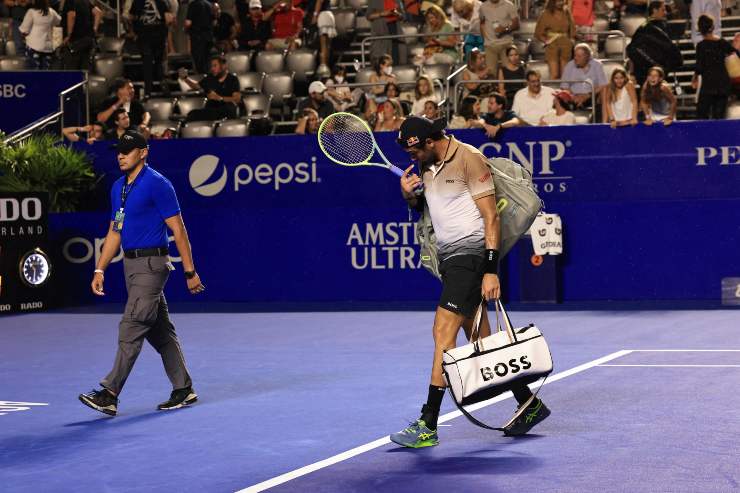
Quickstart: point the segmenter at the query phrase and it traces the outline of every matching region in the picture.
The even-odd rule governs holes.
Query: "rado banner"
[[[318,147],[315,136],[248,137],[151,141],[149,164],[173,182],[192,243],[196,266],[208,288],[199,300],[263,304],[278,309],[301,307],[324,309],[434,307],[439,294],[440,283],[420,267],[415,235],[416,219],[400,196],[398,177],[378,167],[344,167],[328,162]],[[490,156],[508,157],[531,170],[547,213],[559,214],[568,233],[563,239],[558,295],[564,301],[643,300],[675,300],[678,306],[697,299],[720,302],[723,278],[740,278],[740,264],[735,261],[740,238],[740,121],[677,122],[669,127],[658,126],[611,129],[608,125],[515,128],[502,131],[493,141],[477,130],[454,131],[454,135]],[[114,262],[106,276],[106,297],[93,297],[88,285],[111,217],[107,202],[96,213],[51,215],[50,222],[56,251],[62,255],[56,268],[70,284],[63,294],[76,303],[123,301],[124,287],[119,262]],[[512,303],[521,300],[522,266],[531,265],[531,252],[520,262],[520,249],[514,248],[505,259],[504,294]],[[105,173],[106,188],[121,175],[109,143],[79,146],[94,154],[96,170]],[[405,169],[410,157],[395,144],[396,133],[385,132],[375,135],[386,157]],[[166,292],[171,301],[194,301],[185,288],[178,262]]]
[[[53,264],[48,239],[47,205],[48,197],[46,193],[26,193],[20,194],[0,193],[0,313],[32,311],[47,308],[50,302],[50,281],[52,276]]]

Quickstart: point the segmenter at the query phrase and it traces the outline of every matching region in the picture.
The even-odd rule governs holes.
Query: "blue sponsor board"
[[[259,303],[313,303],[340,308],[362,303],[397,305],[402,301],[433,304],[440,285],[419,266],[414,237],[414,221],[399,194],[398,178],[379,168],[344,168],[328,162],[310,135],[153,141],[149,163],[173,181],[193,245],[197,268],[208,286],[202,300]],[[740,276],[736,252],[740,235],[740,121],[717,122],[680,122],[670,126],[637,127],[613,130],[603,125],[572,127],[510,129],[492,141],[476,130],[454,132],[459,139],[480,148],[486,155],[510,157],[531,169],[547,210],[561,215],[564,229],[563,296],[564,301],[639,300],[721,300],[721,278]],[[56,215],[49,221],[77,294],[85,292],[109,217],[104,211],[98,214]],[[89,149],[109,185],[120,174],[112,151],[103,142]],[[395,145],[393,132],[376,135],[386,155],[404,168],[409,158]],[[107,278],[108,299],[123,300],[123,283],[116,264]],[[180,272],[175,272],[167,293],[173,301],[190,300]],[[519,291],[516,259],[511,256],[506,284],[510,300],[516,301]]]
[[[60,93],[85,79],[84,72],[76,71],[34,71],[6,72],[0,71],[0,131],[9,134],[43,117],[59,110],[60,104]],[[81,112],[84,108],[84,94],[81,90],[71,94],[75,100],[68,106],[65,102],[65,108],[69,111],[65,116],[71,125],[78,125],[85,121]]]

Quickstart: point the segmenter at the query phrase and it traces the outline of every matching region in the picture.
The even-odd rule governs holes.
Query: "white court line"
[[[630,352],[740,352],[740,349],[635,349]]]
[[[289,481],[335,464],[390,443],[390,439],[386,436],[312,464],[300,468],[259,483],[238,491],[237,493],[257,493],[279,485]],[[547,384],[553,383],[586,370],[631,353],[631,350],[621,350],[570,369],[553,375],[547,379]],[[487,401],[469,406],[465,409],[472,411],[483,408],[512,397],[511,392],[507,392]],[[454,411],[439,417],[438,423],[444,423],[462,415],[461,411]],[[541,387],[541,383],[529,386],[533,389]]]
[[[740,365],[736,364],[604,364],[597,366],[604,367],[663,367],[684,368],[682,367],[691,368],[740,368]]]

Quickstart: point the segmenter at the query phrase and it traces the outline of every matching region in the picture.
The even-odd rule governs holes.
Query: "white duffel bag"
[[[462,406],[488,400],[510,389],[516,385],[529,384],[549,375],[553,369],[552,358],[545,338],[534,324],[519,328],[513,329],[509,318],[501,302],[496,300],[496,331],[489,336],[481,338],[479,329],[483,311],[486,307],[486,302],[482,303],[477,311],[469,344],[444,351],[442,367],[444,376],[451,394],[459,409],[474,423],[490,429],[497,429],[481,423],[467,413]]]

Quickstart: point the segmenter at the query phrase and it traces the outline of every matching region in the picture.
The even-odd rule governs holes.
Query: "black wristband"
[[[484,268],[484,272],[488,274],[498,274],[499,260],[500,255],[498,250],[494,249],[485,249]]]
[[[190,279],[194,278],[196,274],[197,273],[193,270],[194,271],[185,271],[184,274],[185,278],[189,280]]]

